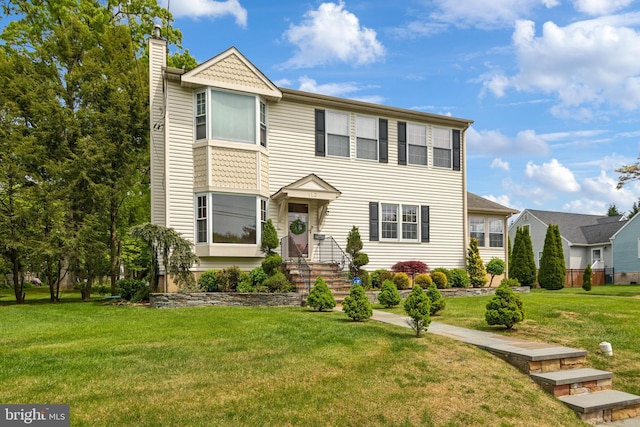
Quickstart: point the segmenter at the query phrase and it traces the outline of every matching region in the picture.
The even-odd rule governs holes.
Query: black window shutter
[[[369,202],[369,241],[379,241],[379,218],[378,202]]]
[[[460,130],[456,130],[454,129],[452,134],[453,140],[453,170],[457,171],[461,170],[461,134]]]
[[[325,110],[315,109],[315,152],[316,156],[325,156]]]
[[[424,206],[424,204],[421,208],[421,242],[430,242],[429,211],[429,206]]]
[[[388,123],[387,119],[379,119],[379,163],[388,163]]]
[[[398,122],[398,165],[407,165],[406,152],[406,122]]]

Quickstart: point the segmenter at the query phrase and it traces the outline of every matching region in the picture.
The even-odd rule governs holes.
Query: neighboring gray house
[[[614,282],[618,284],[635,284],[640,283],[640,215],[636,215],[626,221],[622,227],[615,232],[611,238],[614,275]]]
[[[604,215],[593,215],[525,209],[521,214],[509,227],[509,237],[513,243],[517,227],[527,227],[531,237],[536,264],[538,268],[544,246],[544,242],[548,225],[555,224],[559,226],[567,271],[571,270],[581,272],[588,264],[595,270],[601,270],[609,275],[614,266],[612,244],[612,237],[622,229],[627,222],[622,216],[609,217]],[[581,273],[577,275],[581,280]],[[612,282],[613,277],[607,279]]]

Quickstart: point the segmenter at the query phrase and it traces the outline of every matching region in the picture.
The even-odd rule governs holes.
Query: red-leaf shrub
[[[427,273],[427,275],[430,271],[427,265],[421,261],[413,260],[411,261],[405,261],[399,262],[395,264],[391,268],[393,272],[402,272],[412,277],[413,277],[417,274]]]

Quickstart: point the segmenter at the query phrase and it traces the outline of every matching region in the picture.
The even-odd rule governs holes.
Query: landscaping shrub
[[[216,270],[207,270],[201,274],[198,280],[198,285],[206,292],[219,292],[219,286],[217,280]]]
[[[445,275],[449,284],[452,280],[451,275],[451,271],[448,269],[443,267],[439,267],[431,271],[432,280],[433,278],[433,272],[440,272],[444,274],[446,274]]]
[[[396,273],[404,273],[413,278],[418,274],[430,273],[427,264],[421,261],[413,260],[411,261],[406,261],[398,262],[392,266],[391,270]]]
[[[121,279],[116,282],[116,286],[120,295],[122,299],[129,301],[135,296],[138,290],[142,289],[148,285],[144,281],[131,279]]]
[[[439,271],[435,271],[430,274],[432,280],[436,285],[438,289],[444,289],[449,287],[447,277],[443,272]]]
[[[550,290],[558,290],[563,288],[566,280],[566,270],[562,244],[558,226],[550,223],[546,233],[542,255],[539,262],[539,267],[537,280],[541,287]]]
[[[519,287],[520,285],[520,284],[517,279],[508,278],[504,278],[506,279],[501,280],[500,285],[505,285],[511,287]]]
[[[437,288],[435,284],[431,284],[426,291],[426,295],[427,295],[430,301],[430,315],[433,316],[437,314],[437,313],[445,308],[446,303],[444,298],[441,293]]]
[[[592,269],[590,265],[587,265],[583,272],[583,282],[582,287],[586,292],[591,291],[592,287]]]
[[[383,306],[387,308],[392,307],[398,305],[401,301],[401,297],[397,289],[395,284],[390,280],[386,280],[382,286],[381,291],[378,295],[378,300]]]
[[[379,269],[374,271],[371,275],[371,283],[373,288],[380,289],[385,280],[392,280],[394,273],[388,270],[384,269]]]
[[[265,223],[262,232],[261,250],[268,255],[272,254],[274,249],[278,246],[279,243],[276,229],[270,217]]]
[[[363,246],[362,240],[358,228],[354,224],[347,237],[346,253],[351,257],[352,263],[352,269],[351,274],[360,275],[360,272],[363,266],[369,263],[368,254],[360,252],[362,250]]]
[[[318,311],[330,311],[336,306],[336,302],[330,290],[323,279],[319,277],[315,280],[314,286],[309,295],[306,301],[308,306],[314,308]]]
[[[423,289],[427,289],[433,282],[431,276],[427,274],[418,274],[414,279],[414,284],[420,285]]]
[[[402,272],[398,272],[400,273],[395,273],[392,279],[398,290],[402,290],[409,289],[411,283],[409,278],[407,274]]]
[[[96,294],[96,293],[102,296],[105,295],[110,295],[111,293],[111,289],[110,285],[96,285],[92,286],[91,291],[92,294]],[[0,285],[0,289],[4,289],[1,287]],[[9,289],[11,288],[7,288],[5,289]]]
[[[216,272],[216,282],[217,282],[219,291],[224,292],[231,292],[236,290],[238,285],[242,281],[243,273],[238,266],[230,266]]]
[[[491,300],[487,303],[486,308],[485,319],[489,325],[504,325],[507,329],[511,329],[517,323],[521,322],[524,318],[523,305],[518,295],[514,293],[510,287],[505,285],[500,285],[496,290],[495,294]]]
[[[271,253],[265,257],[261,264],[262,267],[267,276],[271,276],[274,275],[282,264],[282,258],[279,254],[275,253]]]
[[[250,293],[257,292],[256,288],[250,278],[247,276],[239,283],[236,289],[237,292],[242,293]]]
[[[257,288],[261,287],[268,277],[263,268],[261,266],[255,268],[250,271],[248,277],[254,287]]]
[[[353,320],[358,322],[369,319],[372,315],[372,306],[365,294],[364,288],[359,285],[352,285],[351,287],[349,296],[345,297],[343,301],[343,311]]]
[[[471,285],[475,288],[484,287],[487,282],[486,271],[483,260],[481,258],[479,252],[478,242],[476,238],[471,238],[469,247],[467,253],[466,264],[466,268],[470,278]]]
[[[291,284],[288,280],[284,273],[278,271],[273,275],[268,278],[263,284],[268,288],[270,292],[295,292],[295,285]]]
[[[506,266],[505,262],[503,260],[496,257],[494,257],[486,264],[486,272],[492,276],[489,283],[489,287],[491,287],[494,277],[501,275],[505,272]]]
[[[149,301],[149,296],[151,292],[150,288],[145,282],[145,286],[139,289],[131,299],[130,301],[133,303],[136,303]]]
[[[364,288],[366,290],[370,290],[371,288],[371,279],[369,274],[366,270],[362,269],[360,269],[359,274],[359,276],[361,280],[361,284]]]
[[[450,279],[446,287],[467,288],[469,287],[471,280],[466,270],[461,268],[455,268],[450,270]]]
[[[431,321],[430,316],[430,302],[429,297],[425,294],[420,286],[414,285],[411,293],[405,300],[403,305],[405,313],[411,318],[408,321],[410,326],[416,333],[416,337],[419,337],[422,331],[427,329]]]

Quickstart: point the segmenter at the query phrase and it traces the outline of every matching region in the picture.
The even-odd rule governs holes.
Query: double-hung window
[[[378,160],[378,119],[371,117],[356,115],[356,155],[358,159]]]
[[[485,247],[485,222],[484,217],[469,216],[470,230],[470,237],[477,239],[479,247]]]
[[[407,123],[407,131],[408,163],[416,165],[427,165],[428,159],[427,134],[427,130],[426,126],[409,123]]]
[[[402,240],[418,240],[418,205],[402,205]]]
[[[451,129],[435,127],[433,127],[433,167],[452,168],[452,146]]]
[[[207,206],[207,195],[198,195],[196,198],[196,243],[206,243],[208,239],[207,240],[208,230],[208,224],[207,217],[208,219]]]
[[[260,104],[260,145],[266,148],[267,142],[267,131],[266,104],[260,100],[259,106]]]
[[[504,247],[504,224],[502,219],[494,218],[489,219],[489,247]]]
[[[196,134],[196,140],[206,139],[207,138],[206,109],[207,111],[206,96],[206,92],[196,92],[195,106],[196,112],[195,116]]]
[[[392,204],[386,204],[382,203],[381,206],[381,224],[382,228],[381,233],[381,237],[384,239],[398,239],[398,205]]]
[[[331,156],[350,157],[350,152],[349,145],[350,140],[349,125],[349,114],[340,112],[328,111],[326,113],[326,127],[327,155]]]
[[[407,205],[389,204],[381,203],[381,235],[382,239],[386,239],[408,241],[418,241],[419,235],[419,209],[418,205]]]

